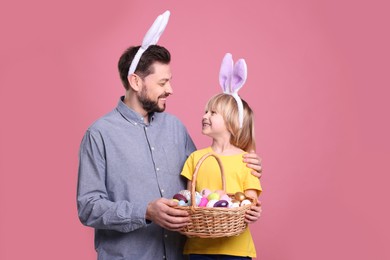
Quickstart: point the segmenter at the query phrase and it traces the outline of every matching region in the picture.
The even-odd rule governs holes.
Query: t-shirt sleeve
[[[244,169],[245,174],[244,185],[243,183],[244,190],[253,189],[253,190],[257,190],[258,196],[259,196],[262,191],[262,189],[260,181],[257,177],[251,174],[251,169],[249,169],[245,164]]]
[[[192,180],[192,176],[194,171],[195,166],[194,165],[194,153],[192,153],[187,159],[184,165],[182,170],[181,175],[185,177],[189,180]]]

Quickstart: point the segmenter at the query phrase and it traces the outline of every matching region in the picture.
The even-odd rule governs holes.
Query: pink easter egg
[[[231,201],[231,198],[226,194],[224,195],[222,195],[220,199],[221,200]]]
[[[204,197],[202,197],[199,204],[199,207],[206,207],[207,203],[208,203],[208,199]]]
[[[208,197],[208,195],[212,192],[210,190],[206,188],[207,189],[203,189],[201,192],[201,195],[206,198]]]

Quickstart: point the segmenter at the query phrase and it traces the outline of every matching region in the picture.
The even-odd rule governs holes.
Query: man
[[[121,97],[116,108],[90,126],[83,138],[80,149],[80,159],[77,197],[79,217],[83,224],[95,228],[95,246],[99,259],[147,259],[183,259],[182,250],[184,238],[178,231],[189,221],[187,212],[173,208],[178,204],[170,199],[174,194],[185,188],[185,181],[179,176],[187,156],[195,150],[195,146],[185,127],[176,117],[164,112],[167,99],[172,93],[170,64],[170,53],[163,46],[151,45],[144,51],[134,72],[128,73],[130,65],[140,47],[131,47],[124,52],[119,61],[118,68],[122,82],[126,90],[125,96]],[[260,159],[253,153],[248,156],[254,170],[261,171]],[[259,206],[252,214],[260,214]]]

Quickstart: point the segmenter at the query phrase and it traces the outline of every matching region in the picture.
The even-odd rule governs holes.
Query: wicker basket
[[[238,235],[244,231],[247,227],[247,223],[245,221],[245,212],[249,209],[251,205],[256,204],[255,199],[250,199],[252,204],[234,208],[213,207],[211,208],[196,206],[195,199],[195,192],[196,180],[199,168],[205,159],[210,156],[214,157],[218,162],[221,174],[223,190],[226,192],[226,183],[225,176],[222,164],[218,156],[212,153],[207,153],[200,159],[195,168],[192,179],[191,194],[191,206],[178,206],[178,208],[185,210],[190,214],[191,222],[180,232],[189,237],[214,238],[225,237]],[[235,196],[231,194],[227,194],[231,197]]]

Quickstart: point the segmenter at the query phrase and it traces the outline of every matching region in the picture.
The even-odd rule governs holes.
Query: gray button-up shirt
[[[183,124],[175,117],[167,113],[154,113],[150,118],[150,124],[146,126],[142,117],[123,103],[122,97],[116,109],[96,121],[87,131],[82,141],[80,149],[79,173],[77,197],[79,217],[82,223],[95,229],[95,245],[98,255],[98,259],[134,259],[138,260],[165,259],[183,259],[182,252],[184,237],[177,233],[165,230],[155,224],[146,222],[145,215],[148,203],[161,197],[170,198],[179,191],[185,188],[185,180],[179,175],[187,157],[195,150],[195,146]]]

